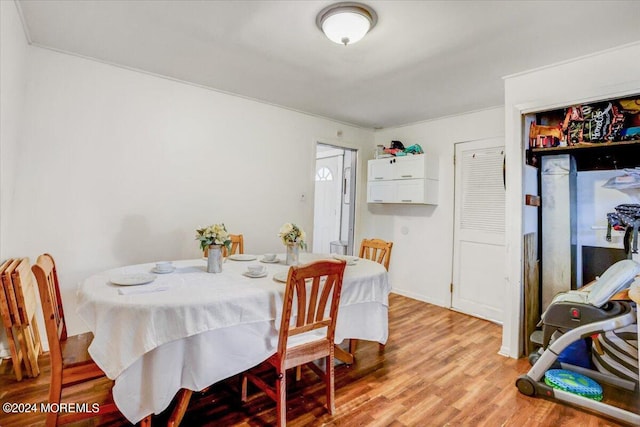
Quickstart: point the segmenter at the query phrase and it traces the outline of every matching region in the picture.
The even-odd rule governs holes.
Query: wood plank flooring
[[[359,341],[356,353],[356,362],[353,366],[342,365],[336,366],[336,412],[332,417],[326,413],[323,383],[309,370],[303,370],[303,379],[297,383],[289,382],[287,419],[290,426],[525,426],[618,426],[617,422],[561,404],[539,398],[530,398],[520,394],[514,384],[517,377],[530,368],[527,359],[513,360],[497,354],[501,344],[501,327],[492,323],[404,297],[392,294],[390,298],[390,338],[383,351],[376,343]],[[213,386],[204,393],[195,393],[182,426],[269,426],[275,423],[275,403],[254,389],[250,389],[248,402],[242,406],[239,399],[238,378],[232,378]],[[16,383],[7,362],[0,367],[0,402],[44,402],[47,398],[49,367],[47,355],[41,358],[42,375]],[[22,427],[43,425],[43,414],[9,415],[0,411],[0,427]],[[106,381],[93,388],[81,387],[65,399],[71,402],[93,402],[92,397],[100,387],[109,387]],[[616,395],[615,391],[604,395],[637,412],[640,406],[638,394]],[[129,425],[124,417],[112,417],[76,424],[82,426],[122,426]],[[164,413],[154,417],[153,426],[165,425],[168,414]]]

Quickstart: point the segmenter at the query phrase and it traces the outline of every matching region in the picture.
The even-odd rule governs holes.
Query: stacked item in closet
[[[624,248],[630,260],[633,254],[638,254],[638,234],[640,227],[640,205],[636,204],[622,204],[615,207],[615,212],[607,214],[608,225],[607,228],[606,240],[610,242],[611,240],[611,232],[612,228],[620,231],[625,230],[624,243]]]

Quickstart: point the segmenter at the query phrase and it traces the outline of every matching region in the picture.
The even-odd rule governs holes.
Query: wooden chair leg
[[[24,328],[20,325],[13,326],[13,330],[19,344],[19,363],[24,363],[25,372],[28,377],[34,377],[31,365],[28,359],[28,354],[27,341]]]
[[[325,383],[326,389],[327,409],[329,414],[332,416],[335,411],[334,394],[334,358],[330,355],[325,358],[326,362],[325,371]]]
[[[339,346],[334,344],[334,347],[335,357],[345,363],[349,365],[353,364],[354,362],[354,358],[353,353],[348,352],[344,350]]]
[[[146,417],[140,421],[139,425],[141,426],[139,427],[151,427],[151,416],[148,416]]]
[[[45,426],[48,427],[54,427],[58,425],[58,413],[55,411],[51,411],[47,413],[46,417]]]
[[[19,347],[16,346],[16,342],[15,338],[13,334],[13,327],[6,327],[5,329],[11,357],[12,364],[16,377],[16,381],[21,381],[23,377],[21,356]]]
[[[26,346],[27,350],[25,361],[29,364],[31,371],[32,377],[37,377],[40,373],[38,362],[38,356],[40,352],[39,342],[35,341],[34,332],[31,325],[21,327],[23,332]]]
[[[179,426],[185,414],[191,397],[193,392],[190,390],[182,388],[177,395],[177,401],[175,406],[167,423],[167,427],[175,427]]]
[[[248,381],[247,376],[243,373],[241,380],[241,402],[246,402],[247,400],[247,395]]]
[[[50,381],[49,396],[48,402],[51,404],[57,403],[56,404],[60,403],[61,398],[62,384],[62,373],[54,370],[52,373]],[[46,416],[46,427],[54,427],[58,425],[58,419],[59,411],[49,411]]]
[[[349,354],[350,352],[353,356],[355,353],[357,342],[357,340],[355,339],[350,339],[349,342]]]
[[[295,381],[297,382],[301,380],[302,365],[300,365],[295,368]]]
[[[279,374],[280,378],[276,379],[277,415],[277,423],[278,427],[286,427],[286,413],[287,409],[286,400],[286,372],[281,373],[283,374]]]

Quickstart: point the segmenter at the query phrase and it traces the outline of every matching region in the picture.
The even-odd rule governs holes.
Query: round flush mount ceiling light
[[[316,18],[316,23],[319,29],[333,42],[346,45],[355,43],[363,38],[377,23],[377,15],[375,11],[365,4],[354,2],[341,2],[329,6],[320,11]]]

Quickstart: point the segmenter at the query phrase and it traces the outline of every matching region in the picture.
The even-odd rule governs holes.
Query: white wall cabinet
[[[438,204],[438,159],[432,156],[420,155],[414,155],[405,157],[397,157],[369,160],[368,165],[368,178],[367,203],[396,203],[419,204]]]

